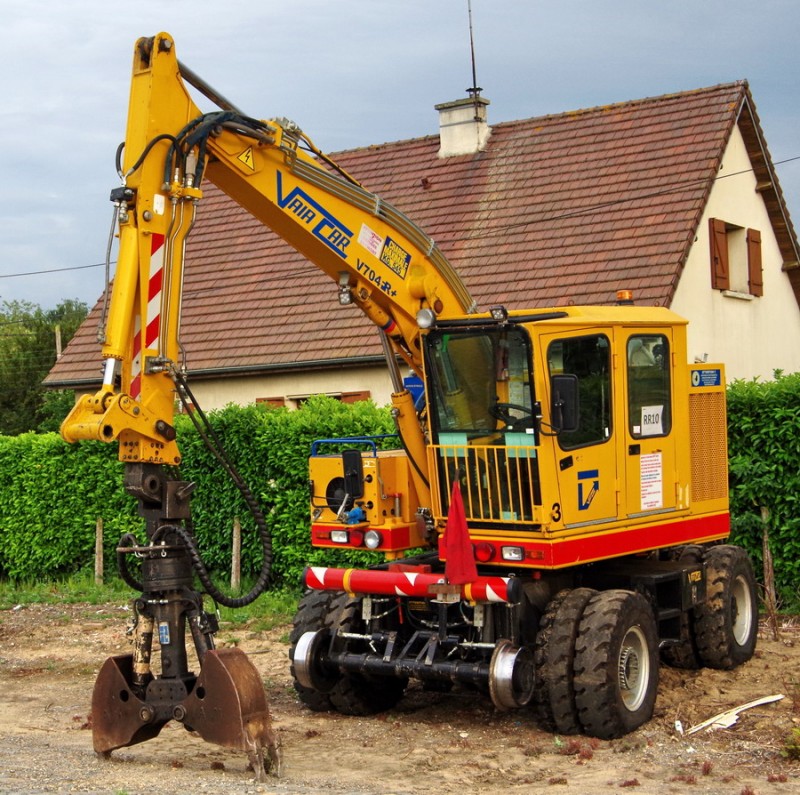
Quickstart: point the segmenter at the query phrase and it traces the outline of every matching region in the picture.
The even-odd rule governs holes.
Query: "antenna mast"
[[[478,99],[482,90],[477,84],[475,51],[474,44],[472,16],[471,0],[467,0],[470,41],[472,76],[472,87],[467,89],[467,93],[473,98],[474,104],[475,114],[474,121],[480,121],[478,109]]]

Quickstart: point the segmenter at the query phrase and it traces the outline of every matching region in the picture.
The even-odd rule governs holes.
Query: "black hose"
[[[137,547],[139,542],[132,533],[126,533],[120,539],[118,544],[117,559],[117,565],[120,576],[125,583],[134,590],[141,592],[143,591],[143,584],[134,578],[129,569],[127,563],[127,553],[120,551],[121,548],[130,546]]]
[[[119,176],[124,179],[125,178],[140,168],[143,162],[155,144],[163,140],[170,140],[174,146],[175,140],[174,136],[167,134],[160,134],[147,143],[144,149],[137,160],[127,173],[122,172],[121,156],[124,149],[124,142],[119,145],[116,151],[115,158],[115,163]]]
[[[272,563],[272,550],[271,535],[261,508],[256,499],[225,452],[224,446],[197,402],[189,387],[184,375],[177,370],[173,370],[172,374],[179,387],[177,391],[182,404],[188,409],[188,402],[191,401],[191,408],[187,413],[206,446],[222,466],[239,490],[255,522],[262,545],[262,566],[256,582],[250,591],[242,597],[232,597],[223,593],[214,585],[201,558],[194,538],[185,528],[176,526],[176,530],[189,549],[193,566],[200,580],[207,592],[214,600],[227,607],[236,608],[245,606],[251,603],[269,587]]]

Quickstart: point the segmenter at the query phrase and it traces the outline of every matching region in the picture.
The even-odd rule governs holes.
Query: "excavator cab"
[[[524,327],[490,322],[477,326],[473,323],[458,324],[454,321],[430,332],[426,338],[428,393],[431,423],[430,470],[438,475],[434,514],[446,517],[455,475],[458,471],[468,520],[475,527],[488,528],[534,522],[534,505],[540,503],[538,464],[536,454],[539,432],[539,410],[532,378],[532,350],[530,338]]]

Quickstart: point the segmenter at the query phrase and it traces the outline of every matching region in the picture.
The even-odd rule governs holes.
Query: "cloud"
[[[213,5],[189,0],[139,0],[135,5],[110,5],[104,0],[76,0],[58,5],[46,0],[4,0],[0,41],[6,66],[0,77],[0,141],[0,295],[53,305],[66,296],[93,302],[102,288],[100,275],[91,270],[57,276],[1,278],[9,273],[36,270],[39,265],[68,267],[95,263],[103,258],[110,215],[108,192],[117,182],[113,161],[115,148],[124,135],[133,47],[137,38],[165,30],[175,35],[179,58],[248,113],[262,117],[287,116],[298,122],[322,149],[332,151],[436,133],[435,104],[461,97],[472,80],[466,1],[460,0],[301,0],[255,4],[238,0]],[[559,3],[526,3],[515,0],[472,0],[477,78],[490,102],[490,121],[496,123],[749,78],[773,158],[800,157],[796,134],[800,113],[800,51],[795,42],[800,13],[794,0],[717,0],[644,3],[639,0],[563,0]],[[800,216],[800,166],[790,162],[777,168],[789,205]]]

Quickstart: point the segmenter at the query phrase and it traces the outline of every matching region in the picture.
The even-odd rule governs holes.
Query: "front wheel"
[[[343,673],[329,695],[332,706],[343,715],[364,716],[389,710],[397,704],[403,696],[408,682],[407,677],[379,676],[356,673]],[[361,618],[362,598],[349,598],[343,593],[340,600],[340,608],[337,614],[337,630],[345,633],[365,632],[367,628]]]
[[[658,639],[655,618],[648,601],[640,594],[622,589],[598,592],[588,603],[580,621],[574,666],[575,699],[581,725],[587,734],[603,739],[619,737],[636,729],[652,717],[657,692],[659,671]]]
[[[575,647],[579,625],[586,605],[597,592],[588,588],[577,588],[559,592],[548,604],[541,621],[534,648],[534,658],[536,666],[536,675],[534,693],[534,710],[541,725],[548,730],[564,734],[578,734],[581,730],[574,694],[574,669]]]
[[[715,669],[732,669],[751,658],[756,648],[758,625],[758,605],[755,578],[750,558],[742,547],[730,545],[719,545],[708,549],[705,556],[707,589],[705,602],[695,608],[695,630],[698,653],[703,664]]]

